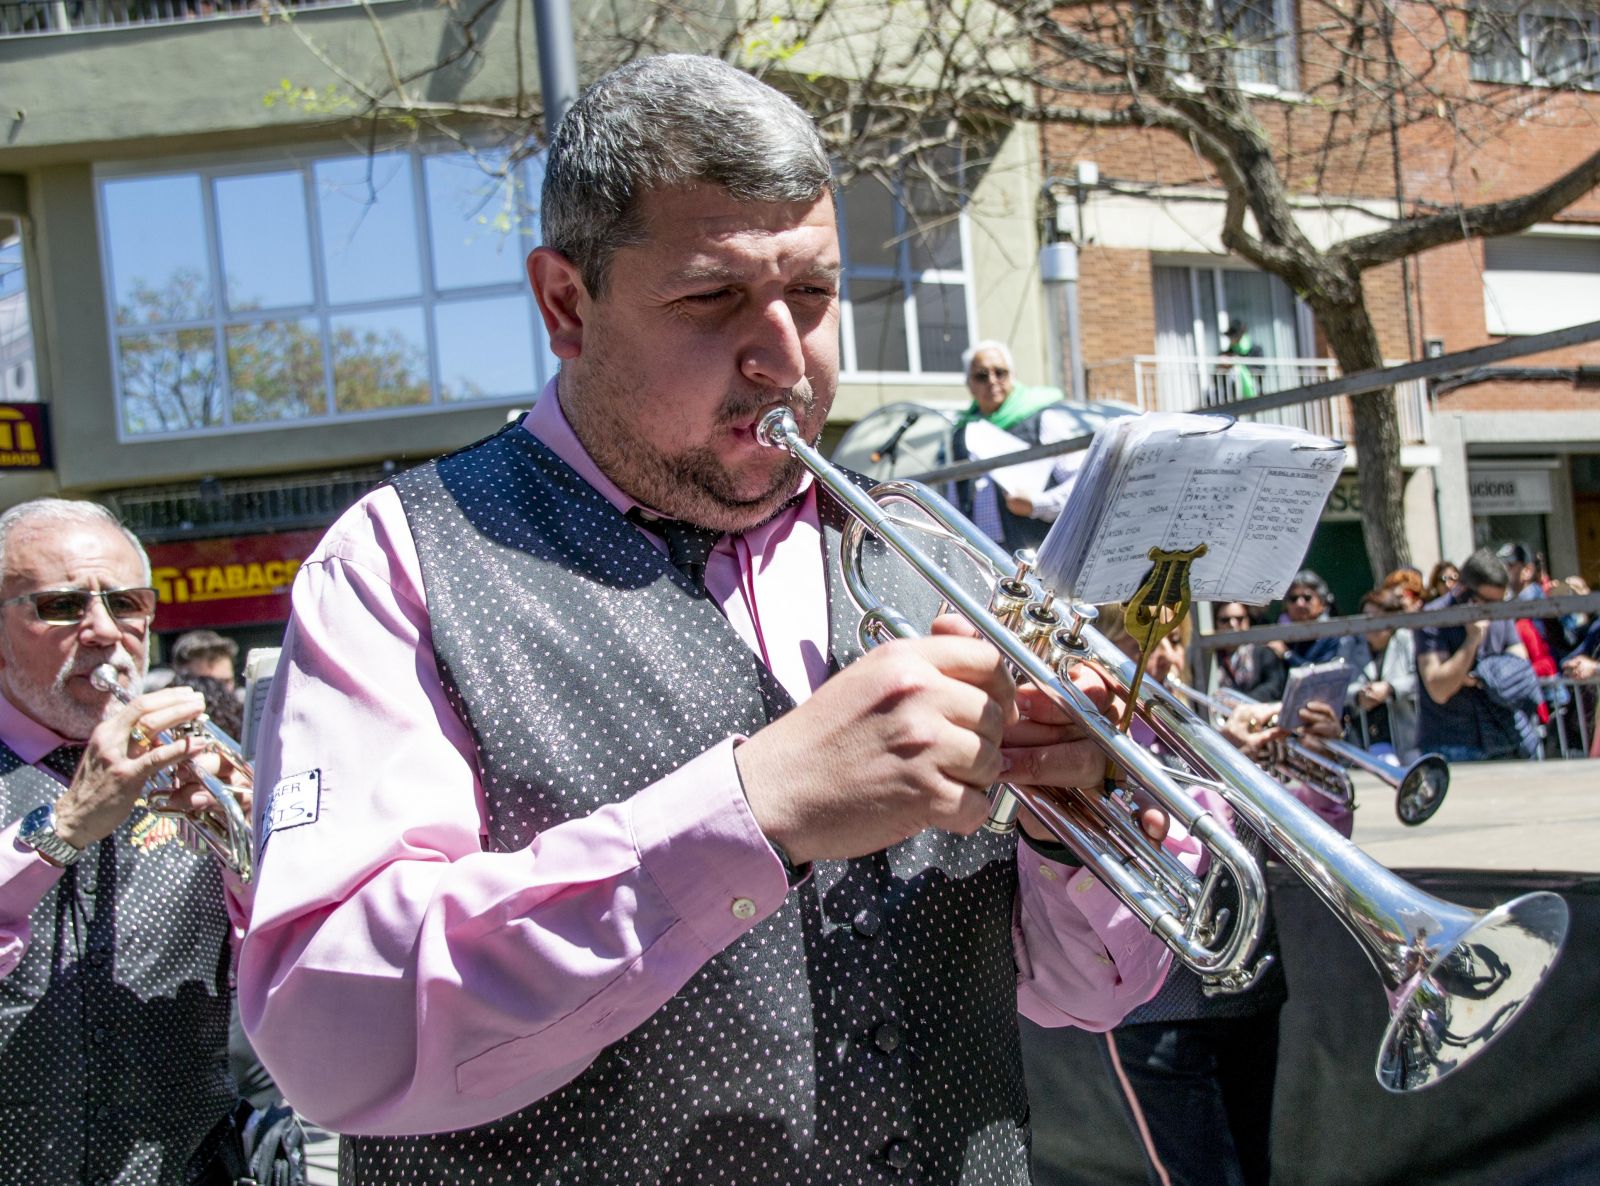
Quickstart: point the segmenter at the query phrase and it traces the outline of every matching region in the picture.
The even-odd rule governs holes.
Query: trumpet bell
[[[1401,822],[1409,826],[1416,826],[1425,822],[1435,814],[1443,802],[1450,783],[1450,771],[1447,761],[1439,754],[1428,754],[1423,756],[1406,771],[1397,789],[1395,806],[1397,815]]]
[[[1438,919],[1456,936],[1426,968],[1396,985],[1391,980],[1401,969],[1379,967],[1390,990],[1392,1017],[1383,1037],[1376,1068],[1377,1080],[1388,1091],[1400,1093],[1427,1087],[1477,1055],[1507,1028],[1539,988],[1556,961],[1568,930],[1569,913],[1565,902],[1555,893],[1537,892],[1523,896],[1482,914],[1427,898],[1428,905],[1444,907],[1452,917]]]

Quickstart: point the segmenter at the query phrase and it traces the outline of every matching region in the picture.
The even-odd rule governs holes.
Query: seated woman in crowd
[[[1269,645],[1257,643],[1243,643],[1235,647],[1219,648],[1215,651],[1219,686],[1240,692],[1257,700],[1274,701],[1281,698],[1286,676],[1286,669],[1282,659]],[[1213,615],[1216,631],[1243,631],[1258,622],[1249,607],[1237,601],[1217,604]]]
[[[1355,672],[1347,697],[1347,735],[1352,742],[1389,761],[1406,766],[1418,756],[1416,742],[1418,685],[1414,637],[1408,628],[1380,629],[1341,639],[1341,656]],[[1362,612],[1368,617],[1379,617],[1408,611],[1406,595],[1398,586],[1371,591],[1362,598]]]

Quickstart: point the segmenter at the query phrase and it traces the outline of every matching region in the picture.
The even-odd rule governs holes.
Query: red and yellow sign
[[[296,572],[323,534],[321,530],[304,531],[156,544],[149,547],[153,581],[160,598],[155,624],[162,631],[281,622],[289,617],[291,586]]]
[[[0,471],[46,469],[52,467],[46,405],[35,403],[0,403]]]

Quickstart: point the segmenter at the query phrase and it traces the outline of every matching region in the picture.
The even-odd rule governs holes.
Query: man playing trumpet
[[[110,1182],[155,1186],[188,1186],[211,1157],[237,1097],[227,1072],[230,942],[242,915],[216,863],[179,842],[177,821],[142,809],[146,784],[164,769],[176,773],[175,806],[202,809],[207,801],[193,773],[196,744],[181,737],[156,745],[157,736],[201,716],[204,701],[191,689],[166,689],[119,703],[91,682],[94,669],[109,663],[128,689],[140,686],[156,601],[145,551],[108,511],[89,502],[40,499],[0,515],[0,820],[0,1040],[0,1180],[10,1183]]]
[[[835,585],[841,512],[786,454],[755,440],[760,416],[786,406],[813,440],[825,423],[837,380],[841,266],[828,160],[809,118],[780,94],[716,60],[674,57],[637,61],[597,83],[567,115],[550,148],[531,280],[561,372],[522,423],[380,489],[345,515],[302,568],[259,761],[263,844],[252,925],[241,959],[241,1009],[253,1043],[302,1112],[345,1133],[340,1180],[353,1185],[506,1181],[733,1184],[1025,1182],[1029,1136],[1015,1015],[1104,1029],[1157,989],[1168,957],[1137,919],[1081,868],[980,828],[988,787],[1012,762],[1017,693],[991,644],[949,631],[860,653],[854,611]],[[1026,769],[1050,785],[1102,777],[1104,757],[1054,727]]]

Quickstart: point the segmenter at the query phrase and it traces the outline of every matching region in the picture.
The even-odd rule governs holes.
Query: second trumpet
[[[252,840],[250,824],[237,793],[239,789],[222,780],[197,763],[187,759],[181,764],[188,767],[212,798],[215,806],[203,811],[186,811],[170,807],[169,800],[178,783],[171,771],[161,771],[147,784],[146,797],[151,812],[177,816],[190,839],[202,844],[247,884],[253,876]],[[198,741],[206,752],[217,753],[250,781],[253,776],[239,743],[204,716],[194,721],[157,734],[150,740],[159,746],[189,737]],[[135,698],[119,681],[116,667],[103,663],[92,672],[91,679],[96,688],[109,693],[125,705]]]

